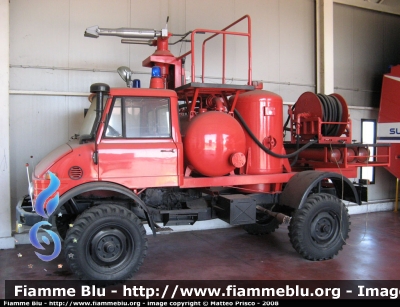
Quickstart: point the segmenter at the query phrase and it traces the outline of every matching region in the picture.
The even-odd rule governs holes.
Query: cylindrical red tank
[[[210,111],[196,115],[189,123],[183,141],[185,156],[188,163],[199,173],[206,176],[222,176],[228,174],[236,168],[244,165],[245,161],[245,154],[246,147],[245,134],[239,123],[229,114],[217,111]]]
[[[368,161],[370,153],[368,148],[360,147],[359,149],[358,147],[357,161],[361,163],[366,163]]]
[[[355,161],[356,157],[355,158],[356,154],[354,150],[355,149],[349,148],[347,148],[347,158],[346,158],[348,163],[351,163]]]
[[[283,145],[283,102],[280,96],[271,92],[263,90],[254,90],[239,95],[236,106],[236,110],[240,113],[247,125],[259,141],[270,150],[278,154],[284,154]],[[247,160],[244,171],[248,174],[261,174],[282,173],[283,169],[283,159],[274,157],[266,153],[252,140],[250,136],[246,132],[246,139],[247,147],[246,152]],[[233,99],[231,96],[230,102],[232,103]]]
[[[326,148],[308,148],[305,150],[301,151],[298,155],[298,159],[303,159],[312,161],[331,162],[333,163],[340,162],[342,158],[342,155],[340,150],[336,148],[331,149],[327,150]],[[297,150],[295,148],[291,148],[286,150],[287,154],[289,154]]]

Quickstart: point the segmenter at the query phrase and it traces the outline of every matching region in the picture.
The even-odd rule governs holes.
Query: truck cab
[[[36,196],[48,186],[48,177],[46,173],[50,170],[57,175],[61,183],[59,190],[60,195],[71,189],[84,183],[100,181],[105,182],[110,182],[124,186],[130,189],[141,189],[147,187],[178,186],[179,170],[182,174],[183,160],[180,156],[182,149],[182,142],[179,128],[177,95],[174,91],[158,89],[124,88],[110,89],[106,86],[101,85],[108,89],[103,95],[93,95],[89,97],[91,104],[86,113],[79,135],[75,135],[73,139],[53,151],[36,166],[33,179]],[[101,115],[96,115],[97,99],[102,99],[102,110]],[[96,83],[92,88],[94,92],[100,85]]]
[[[178,106],[176,93],[170,90],[138,89],[112,89],[106,103],[103,118],[96,136],[98,180],[114,182],[125,186],[131,189],[138,189],[146,187],[177,186],[179,174],[178,170],[183,168],[178,166],[178,156],[181,152],[182,144],[177,113]]]

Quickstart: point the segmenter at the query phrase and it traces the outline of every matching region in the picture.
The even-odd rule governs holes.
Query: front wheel
[[[295,250],[306,259],[316,261],[330,259],[334,257],[343,247],[350,231],[349,224],[350,226],[348,211],[341,201],[337,197],[330,194],[319,193],[309,196],[303,207],[297,210],[291,220],[289,227],[289,238]]]
[[[131,278],[133,274],[137,271],[142,264],[147,252],[147,240],[145,230],[141,222],[134,213],[123,207],[116,205],[100,205],[91,208],[82,213],[74,222],[73,227],[68,230],[65,240],[65,253],[66,261],[72,270],[80,279],[87,280],[122,281]]]

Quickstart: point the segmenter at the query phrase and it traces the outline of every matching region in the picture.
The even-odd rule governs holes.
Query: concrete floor
[[[343,249],[334,259],[317,262],[305,260],[293,249],[289,240],[287,226],[282,225],[275,233],[264,236],[249,235],[240,227],[214,229],[171,233],[148,237],[148,253],[143,265],[133,278],[135,280],[299,280],[398,280],[400,275],[400,212],[386,211],[351,215],[351,228],[350,237]],[[35,248],[30,244],[20,244],[14,249],[0,250],[0,298],[4,298],[4,280],[75,280],[76,278],[69,270],[62,253],[53,261],[43,262],[35,254]]]

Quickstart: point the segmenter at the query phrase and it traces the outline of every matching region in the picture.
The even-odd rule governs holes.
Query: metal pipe
[[[256,209],[265,213],[275,218],[279,221],[280,224],[289,224],[291,219],[292,218],[288,216],[281,213],[271,211],[258,205],[257,204]]]
[[[139,44],[153,46],[154,40],[139,40],[127,39],[123,39],[122,38],[121,43],[130,44]]]
[[[26,65],[10,64],[9,67],[12,68],[30,69],[59,70],[76,71],[99,72],[116,72],[116,70],[105,69],[91,68],[67,67],[46,66],[32,65]],[[281,85],[298,86],[311,87],[315,87],[315,84],[297,83],[290,82],[269,80],[265,80],[259,79],[258,81],[261,83]],[[225,78],[233,81],[237,81],[241,82],[244,81],[248,81],[248,79],[240,78],[236,78],[230,77],[232,78]],[[191,54],[193,51],[189,51],[184,54],[178,57],[177,56],[177,60],[181,59]],[[349,106],[349,108],[357,108],[361,110],[367,109],[368,110],[377,109],[370,107],[355,107]],[[215,76],[204,76],[205,79],[221,79],[221,77]],[[134,74],[150,74],[146,72],[137,71],[133,71]],[[144,40],[142,44],[148,44]],[[201,76],[197,76],[195,77],[201,78]],[[125,41],[124,39],[120,41]]]
[[[91,94],[87,92],[81,92],[83,93],[77,92],[66,92],[46,91],[35,91],[15,90],[9,90],[9,95],[22,95],[41,96],[68,96],[87,97]]]
[[[99,28],[98,26],[94,26],[86,29],[84,36],[89,37],[96,38],[100,35],[109,36],[116,36],[126,38],[151,39],[154,39],[162,35],[162,31],[157,31],[153,29],[129,28]]]

